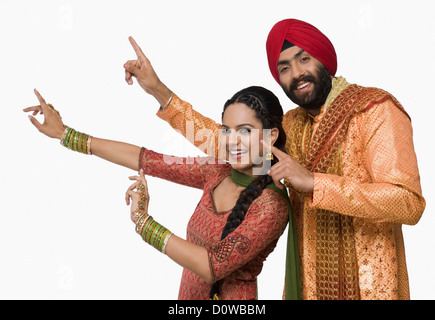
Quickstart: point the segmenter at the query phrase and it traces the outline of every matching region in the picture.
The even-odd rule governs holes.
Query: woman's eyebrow
[[[243,123],[245,124],[240,124],[235,127],[237,128],[242,127],[249,126],[253,128],[255,128],[253,125],[248,123]],[[229,128],[229,126],[222,124],[221,127]]]

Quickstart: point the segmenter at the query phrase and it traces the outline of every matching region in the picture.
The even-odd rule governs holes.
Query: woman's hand
[[[130,215],[132,222],[136,223],[139,216],[143,215],[148,213],[149,198],[147,182],[144,176],[143,170],[140,168],[140,176],[132,176],[128,179],[137,181],[131,185],[127,190],[125,196],[126,204],[130,206],[130,199],[131,201],[131,206]]]
[[[169,99],[172,92],[161,82],[153,68],[150,62],[136,42],[132,37],[129,37],[129,40],[136,54],[137,58],[136,60],[131,60],[127,61],[124,65],[125,71],[125,81],[130,85],[134,84],[132,78],[135,77],[140,86],[149,94],[153,95],[161,105],[165,105],[165,104]]]
[[[54,109],[52,105],[46,103],[44,99],[36,89],[33,90],[38,99],[40,104],[39,106],[28,107],[22,110],[25,112],[33,112],[33,114],[29,116],[31,123],[42,133],[49,137],[54,138],[61,139],[63,133],[65,129],[65,125],[63,124],[62,119],[58,111]],[[42,124],[34,117],[39,113],[44,115],[44,121]]]

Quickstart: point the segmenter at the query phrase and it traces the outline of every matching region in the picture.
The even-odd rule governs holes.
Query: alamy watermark
[[[252,171],[253,175],[264,175],[270,170],[271,162],[266,159],[266,154],[270,153],[271,143],[270,144],[271,129],[249,129],[249,133],[233,130],[230,134],[210,129],[202,128],[195,133],[194,121],[186,121],[185,138],[202,152],[210,156],[208,157],[191,157],[185,158],[168,155],[164,155],[164,159],[165,163],[170,165],[175,164],[225,164],[227,163],[236,165],[253,165]],[[260,141],[265,140],[266,146]],[[183,132],[177,131],[181,134]]]

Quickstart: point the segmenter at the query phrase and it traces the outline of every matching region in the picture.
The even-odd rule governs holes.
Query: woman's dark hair
[[[277,97],[270,91],[262,87],[252,86],[238,92],[230,99],[225,103],[222,115],[222,117],[227,107],[235,103],[243,103],[248,107],[255,111],[257,119],[261,121],[264,129],[270,129],[277,128],[280,132],[274,146],[285,152],[286,135],[282,127],[282,122],[283,110]],[[259,176],[246,187],[241,193],[232,211],[228,217],[221,236],[222,241],[241,224],[250,206],[255,199],[260,196],[265,187],[274,181],[268,174]],[[221,281],[217,281],[211,286],[210,295],[211,300],[217,294],[219,295]],[[276,157],[271,162],[271,166],[277,162]]]

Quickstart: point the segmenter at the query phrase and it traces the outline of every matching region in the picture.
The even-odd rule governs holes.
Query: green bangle
[[[162,226],[162,228],[158,235],[157,234],[156,239],[154,243],[154,247],[158,250],[161,251],[161,241],[163,237],[163,236],[167,231],[167,229]]]
[[[142,229],[142,233],[141,235],[143,240],[145,241],[146,234],[148,229],[152,222],[154,222],[154,220],[150,215],[150,217],[146,223],[145,223],[143,228]]]
[[[156,240],[154,244],[154,246],[157,250],[161,251],[161,241],[163,237],[163,236],[168,230],[164,227],[162,225],[162,228],[158,235],[156,236]]]
[[[83,153],[82,150],[82,139],[84,134],[79,132],[77,136],[77,146],[76,151],[81,152],[79,153]]]
[[[151,216],[147,216],[145,221],[138,219],[136,227],[136,232],[141,235],[142,239],[147,243],[159,251],[165,253],[166,246],[170,237],[172,236],[172,232],[171,232],[152,218]]]
[[[70,128],[68,132],[64,141],[64,146],[68,148],[69,141],[71,138],[72,133],[73,135],[74,130],[75,129]]]
[[[62,135],[63,139],[61,139],[61,144],[65,147],[67,147],[67,143],[70,136],[73,130],[72,128],[67,127],[64,132],[63,137]]]
[[[149,244],[155,248],[157,249],[156,245],[156,241],[160,232],[164,231],[165,228],[161,225],[159,223],[153,232],[151,239]]]
[[[90,155],[92,154],[90,148],[90,142],[92,137],[84,133],[78,132],[71,128],[67,127],[62,135],[60,143],[65,147],[71,150]]]
[[[169,241],[169,240],[173,234],[172,232],[169,232],[167,236],[164,238],[163,245],[161,251],[164,254],[166,254],[166,248]]]
[[[73,144],[73,151],[77,151],[78,141],[78,139],[80,132],[76,132],[74,137]]]
[[[165,229],[165,230],[162,234],[161,238],[159,240],[158,250],[161,252],[163,252],[163,248],[165,241],[165,240],[167,237],[171,232],[167,229]]]
[[[150,243],[151,237],[154,230],[158,225],[159,224],[155,221],[153,221],[149,227],[147,229],[147,233],[145,237],[145,243],[146,241],[149,245]]]
[[[68,144],[68,149],[73,150],[73,142],[75,138],[75,134],[76,132],[74,129],[71,133],[71,134],[67,142]]]

